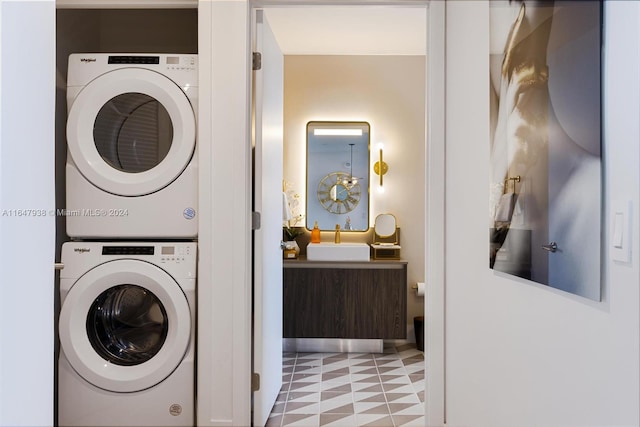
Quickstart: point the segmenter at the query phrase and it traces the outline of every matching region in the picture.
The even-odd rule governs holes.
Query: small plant
[[[287,220],[284,227],[284,231],[289,241],[290,240],[293,240],[298,236],[304,233],[303,227],[298,227],[297,225],[303,218],[304,215],[300,214],[288,221]]]

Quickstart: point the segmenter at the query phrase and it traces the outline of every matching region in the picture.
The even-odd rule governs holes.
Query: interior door
[[[260,375],[260,387],[253,395],[253,426],[264,426],[282,386],[282,255],[280,248],[282,229],[283,112],[283,55],[262,11],[258,10],[255,16],[255,39],[254,52],[261,52],[261,69],[254,71],[254,211],[261,213],[261,226],[254,234],[253,344],[253,373]]]

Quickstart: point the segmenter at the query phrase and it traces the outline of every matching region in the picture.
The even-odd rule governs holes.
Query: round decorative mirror
[[[351,212],[357,207],[360,200],[361,192],[360,184],[356,183],[350,187],[343,183],[348,174],[341,172],[334,172],[323,177],[318,186],[317,195],[321,206],[329,212],[333,214],[345,214]]]
[[[381,214],[376,217],[374,227],[375,234],[381,237],[389,237],[395,234],[396,232],[397,225],[395,216],[391,214]]]

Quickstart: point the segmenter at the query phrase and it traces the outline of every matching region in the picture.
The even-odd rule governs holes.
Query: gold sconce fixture
[[[378,176],[379,174],[379,184],[382,188],[383,184],[383,177],[388,171],[388,165],[383,160],[383,145],[379,143],[379,161],[374,164],[374,171]]]

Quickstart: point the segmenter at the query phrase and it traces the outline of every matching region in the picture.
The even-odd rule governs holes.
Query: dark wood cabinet
[[[403,261],[374,261],[366,263],[321,263],[298,260],[285,262],[283,277],[283,337],[288,338],[337,338],[360,339],[406,339],[407,264]]]

